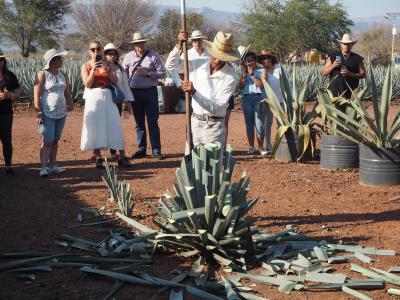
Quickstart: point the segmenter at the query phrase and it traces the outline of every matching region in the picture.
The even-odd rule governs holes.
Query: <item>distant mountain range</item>
[[[208,7],[196,8],[192,8],[188,7],[187,10],[189,12],[196,12],[202,14],[205,18],[211,22],[215,23],[217,20],[219,24],[228,24],[235,20],[239,17],[239,13],[235,13],[223,11],[215,10]],[[352,29],[354,34],[356,34],[361,31],[381,25],[391,25],[391,23],[382,16],[374,16],[376,17],[360,18],[353,18],[354,25]],[[73,32],[77,30],[77,25],[71,14],[65,17],[65,21],[67,25],[65,32],[67,34]],[[177,6],[161,5],[156,7],[157,8],[156,15],[157,17],[161,16],[164,11],[168,9],[174,9],[180,11],[180,7]],[[14,50],[15,47],[9,47],[8,43],[1,42],[3,47],[8,52],[13,51],[17,51],[18,49]],[[399,23],[397,27],[400,27],[400,21]]]

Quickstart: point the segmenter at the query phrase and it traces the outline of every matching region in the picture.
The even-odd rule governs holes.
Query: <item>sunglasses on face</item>
[[[90,48],[89,50],[93,52],[97,51],[101,51],[101,48],[99,47],[95,47],[97,48]]]
[[[117,56],[117,53],[115,52],[108,52],[104,54],[106,55],[113,56]]]

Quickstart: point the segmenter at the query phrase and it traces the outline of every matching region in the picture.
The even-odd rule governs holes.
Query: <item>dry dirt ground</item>
[[[300,232],[320,240],[325,239],[330,242],[355,243],[359,245],[400,251],[400,187],[382,188],[371,188],[359,185],[357,171],[337,171],[321,170],[317,161],[306,164],[285,164],[257,156],[246,155],[247,144],[242,112],[234,110],[231,116],[229,142],[233,145],[238,160],[235,175],[246,169],[251,178],[250,198],[260,196],[260,201],[250,213],[259,217],[258,226],[276,232],[284,229],[285,225],[292,224],[298,226]],[[64,174],[43,179],[38,176],[40,136],[35,131],[33,112],[15,113],[13,132],[14,156],[18,176],[10,177],[0,174],[0,252],[35,251],[65,251],[53,242],[58,234],[65,233],[97,241],[101,240],[108,229],[103,227],[70,227],[77,224],[76,217],[81,207],[99,208],[107,204],[108,193],[101,179],[102,172],[87,162],[90,154],[79,149],[82,120],[82,111],[75,111],[68,116],[58,156],[61,165],[69,170]],[[185,118],[182,114],[161,115],[160,122],[163,150],[168,159],[161,161],[155,160],[151,157],[135,160],[131,169],[120,170],[120,177],[132,183],[136,211],[141,213],[140,221],[149,224],[155,215],[145,201],[156,203],[164,190],[170,189],[175,177],[175,169],[180,163],[184,146]],[[0,299],[101,299],[109,290],[114,282],[105,278],[84,274],[76,269],[57,269],[50,273],[38,274],[36,280],[29,284],[17,280],[14,274],[0,272]],[[290,296],[278,293],[277,288],[258,284],[256,288],[262,296],[271,299],[352,299],[342,292],[293,292]],[[151,273],[171,279],[170,269],[184,267],[189,263],[174,257],[159,256],[155,260]],[[152,289],[141,286],[127,285],[117,294],[116,299],[149,299],[153,293]],[[128,154],[135,152],[133,119],[123,120]],[[387,270],[389,266],[400,266],[400,256],[391,257],[376,257],[373,266]],[[386,294],[386,290],[368,291],[364,293],[375,299],[392,299]],[[349,263],[338,266],[338,270],[355,277]],[[391,116],[400,109],[397,105],[392,108]],[[164,293],[158,299],[168,299],[168,294]]]

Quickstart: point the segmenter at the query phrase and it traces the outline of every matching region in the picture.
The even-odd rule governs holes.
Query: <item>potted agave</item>
[[[392,81],[393,71],[392,66],[389,66],[386,73],[381,96],[379,101],[375,78],[371,68],[370,73],[370,84],[372,92],[372,97],[373,117],[365,109],[360,97],[355,96],[354,101],[350,101],[351,106],[355,109],[361,120],[358,122],[352,119],[329,103],[327,96],[320,97],[320,101],[324,103],[328,119],[340,125],[335,129],[338,134],[350,140],[360,144],[360,152],[359,156],[360,170],[360,184],[370,186],[390,186],[400,184],[400,143],[399,139],[400,121],[400,112],[397,113],[390,127],[388,127],[388,119],[390,103],[392,96]]]
[[[312,160],[314,149],[312,139],[312,132],[313,122],[318,115],[318,105],[316,102],[311,111],[306,112],[306,97],[309,89],[310,75],[306,78],[298,92],[296,87],[295,68],[293,71],[292,90],[290,87],[289,81],[283,68],[280,79],[281,88],[284,101],[284,107],[281,106],[276,95],[270,86],[269,83],[262,79],[267,98],[261,102],[269,106],[278,123],[279,127],[277,131],[272,151],[272,155],[278,160],[284,162],[303,161]]]
[[[320,167],[324,169],[342,169],[357,168],[359,165],[359,148],[358,144],[338,134],[337,131],[338,123],[333,120],[328,118],[326,114],[326,109],[324,105],[326,102],[346,114],[350,119],[355,120],[359,118],[355,109],[351,106],[350,102],[355,101],[355,97],[362,99],[366,89],[353,91],[351,99],[346,99],[342,97],[334,97],[329,90],[323,91],[320,89],[318,90],[319,108],[321,115],[321,132],[322,132],[320,144],[321,154],[320,163]],[[341,117],[336,115],[337,119]],[[343,123],[347,121],[342,119]]]

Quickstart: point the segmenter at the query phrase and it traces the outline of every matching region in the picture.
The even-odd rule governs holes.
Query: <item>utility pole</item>
[[[393,64],[394,62],[394,49],[395,35],[397,34],[397,30],[395,24],[396,17],[400,17],[400,13],[386,13],[385,19],[387,19],[391,21],[392,23],[392,45],[391,58]]]

